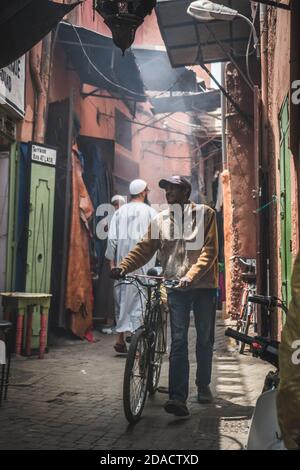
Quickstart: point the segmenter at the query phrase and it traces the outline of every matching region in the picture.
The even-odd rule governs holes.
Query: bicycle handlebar
[[[265,296],[256,294],[254,295],[248,296],[248,301],[254,303],[261,304],[259,305],[264,305],[269,308],[277,306],[277,302],[276,299],[270,296]]]
[[[225,331],[225,336],[231,337],[238,341],[242,342],[246,344],[250,345],[251,350],[253,357],[259,357],[273,365],[277,368],[279,367],[279,360],[278,356],[279,348],[279,343],[276,341],[270,341],[267,339],[259,336],[251,337],[228,327]]]
[[[242,257],[235,255],[230,258],[230,260],[238,259],[239,262],[245,266],[249,268],[254,267],[255,267],[255,259],[253,259],[253,261],[248,262],[243,259]]]
[[[284,305],[283,301],[274,296],[267,296],[255,294],[253,295],[248,296],[248,301],[254,303],[266,306],[268,309],[272,308],[277,307],[281,308],[287,315],[288,311],[287,307]]]
[[[244,334],[240,332],[230,328],[227,328],[225,331],[225,336],[231,337],[238,341],[242,342],[249,345],[252,345],[254,338]]]
[[[163,283],[166,287],[171,288],[175,288],[179,285],[179,281],[177,280],[172,280],[157,276],[153,276],[143,275],[134,274],[130,275],[126,275],[123,280],[135,281],[139,284],[144,287],[148,287],[153,288]],[[152,284],[152,285],[142,281],[140,278],[142,278],[152,281],[150,280],[155,281],[155,284]]]

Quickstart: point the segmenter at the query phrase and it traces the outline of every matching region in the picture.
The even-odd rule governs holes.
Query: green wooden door
[[[280,206],[281,228],[281,245],[280,249],[281,261],[282,291],[282,297],[288,306],[291,299],[291,286],[292,264],[292,241],[291,218],[291,177],[290,164],[291,154],[289,150],[289,114],[288,99],[286,99],[284,103],[279,117],[280,123]]]
[[[55,168],[49,168],[48,166],[32,163],[31,166],[31,175],[29,213],[28,236],[27,255],[26,278],[26,292],[32,292],[37,293],[41,292],[50,293],[52,246],[53,218],[55,182]]]
[[[31,162],[30,192],[28,233],[25,291],[33,293],[50,293],[52,256],[53,221],[54,207],[55,181],[55,167],[50,167],[42,164]],[[39,346],[40,322],[40,315],[39,308],[34,308],[33,317],[31,341],[31,348],[36,351]],[[24,330],[24,342],[26,335],[26,324]]]

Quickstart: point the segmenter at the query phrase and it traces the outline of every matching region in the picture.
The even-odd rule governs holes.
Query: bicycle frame
[[[254,326],[254,332],[257,332],[257,314],[256,305],[249,302],[249,297],[256,294],[256,279],[255,272],[256,264],[255,260],[250,259],[246,261],[239,257],[240,256],[236,256],[230,259],[237,259],[244,266],[248,268],[247,272],[242,273],[243,283],[243,288],[241,302],[241,307],[238,319],[237,320],[237,330],[247,335],[251,324],[255,325]],[[245,344],[241,342],[240,347],[240,353],[243,354],[245,346]]]
[[[166,280],[162,277],[158,276],[150,276],[138,274],[134,275],[127,275],[124,283],[128,282],[134,284],[139,290],[141,295],[145,295],[142,288],[146,288],[147,290],[146,306],[145,311],[142,315],[143,321],[143,325],[139,328],[144,328],[147,333],[150,334],[156,331],[156,326],[158,322],[158,317],[157,313],[160,312],[161,313],[162,306],[161,289],[164,284],[168,284],[168,287],[175,287],[179,281],[170,280]],[[155,282],[152,284],[148,284],[140,279],[150,280]]]
[[[253,304],[248,300],[250,296],[254,295],[256,292],[256,286],[253,284],[245,282],[243,289],[242,299],[241,306],[242,304],[240,315],[238,321],[243,323],[243,322],[247,321],[248,317],[250,317],[250,322],[255,319],[251,317],[254,317],[253,313],[255,313],[255,308]],[[256,333],[256,327],[255,322],[253,322],[255,327],[254,330]],[[245,316],[245,312],[246,310],[246,314]]]

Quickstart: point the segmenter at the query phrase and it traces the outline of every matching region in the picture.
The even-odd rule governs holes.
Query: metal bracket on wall
[[[137,100],[133,98],[125,96],[123,94],[119,96],[115,94],[115,91],[112,96],[103,94],[100,93],[100,88],[95,88],[89,92],[84,92],[83,90],[83,86],[81,87],[80,96],[84,99],[90,97],[91,97],[116,100],[122,101],[126,105],[130,112],[134,119],[136,115]],[[133,102],[133,106],[129,106],[128,102]]]
[[[90,97],[102,98],[107,99],[119,100],[124,101],[124,97],[120,96],[118,96],[115,94],[111,96],[109,95],[101,94],[100,92],[100,88],[95,88],[89,92],[84,92],[82,86],[80,94],[83,99]],[[135,104],[136,106],[136,100],[133,98],[127,97],[126,100],[129,101],[133,101]]]

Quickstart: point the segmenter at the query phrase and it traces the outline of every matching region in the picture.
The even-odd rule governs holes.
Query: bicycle
[[[143,290],[139,287],[147,288],[147,301],[144,315],[143,316],[143,325],[136,331],[131,340],[125,367],[123,385],[123,405],[126,418],[132,424],[136,423],[140,418],[143,411],[147,395],[154,395],[158,387],[164,355],[167,349],[167,313],[166,309],[162,304],[162,298],[161,289],[164,285],[167,288],[176,288],[179,282],[174,280],[166,280],[162,277],[158,276],[140,275],[126,275],[121,283],[130,284],[135,284],[140,291],[140,295],[145,295]]]
[[[243,258],[236,256],[230,259],[237,259],[242,265],[247,267],[249,271],[242,273],[241,277],[244,282],[241,303],[241,307],[240,314],[237,320],[236,327],[236,331],[239,331],[247,336],[251,325],[252,323],[254,327],[254,332],[257,332],[257,312],[255,303],[249,301],[249,297],[250,297],[256,294],[256,279],[255,268],[256,264],[255,260],[250,259],[245,261]],[[240,354],[244,354],[245,343],[241,342],[238,342],[239,346],[239,350]]]
[[[282,442],[280,429],[278,424],[276,403],[277,401],[277,392],[280,382],[279,359],[279,342],[270,338],[259,336],[251,337],[240,332],[227,328],[225,332],[225,335],[250,346],[250,351],[252,355],[270,363],[276,369],[268,372],[265,378],[262,392],[258,398],[254,409],[247,440],[247,450],[284,450],[284,446]],[[262,305],[268,313],[269,320],[275,309],[280,308],[287,315],[288,309],[282,300],[274,296],[253,295],[248,298],[253,303]]]

